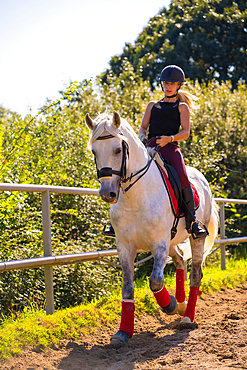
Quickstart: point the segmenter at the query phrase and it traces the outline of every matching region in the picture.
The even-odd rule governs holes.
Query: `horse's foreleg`
[[[190,289],[188,302],[187,307],[184,314],[183,323],[190,323],[194,321],[195,315],[195,310],[197,301],[197,297],[203,293],[198,289],[200,288],[201,280],[203,276],[201,266],[202,266],[204,247],[205,239],[200,239],[198,240],[193,240],[191,244],[192,250],[192,269],[190,275]]]
[[[187,304],[186,298],[185,287],[185,280],[184,261],[182,255],[182,250],[180,250],[178,246],[173,246],[175,247],[170,248],[169,254],[172,258],[174,264],[176,268],[176,291],[175,296],[178,303],[178,311],[179,315],[183,316],[185,312]]]
[[[164,284],[164,278],[163,271],[167,261],[169,247],[164,243],[160,244],[156,251],[154,258],[154,263],[152,273],[149,280],[150,282],[150,288],[154,294],[154,295],[159,306],[161,307],[162,311],[168,314],[175,314],[177,311],[177,303],[175,297],[170,296]]]
[[[129,251],[124,252],[119,250],[119,256],[121,263],[123,274],[122,302],[122,306],[120,327],[118,332],[113,336],[111,342],[114,343],[124,342],[127,343],[128,341],[128,337],[132,338],[134,331],[134,313],[135,309],[134,296],[134,261],[136,254],[133,250],[130,256]]]
[[[123,274],[123,278],[122,299],[122,309],[121,316],[120,331],[125,331],[131,339],[132,335],[133,337],[134,327],[134,312],[135,308],[134,297],[134,272],[126,262],[122,263]]]

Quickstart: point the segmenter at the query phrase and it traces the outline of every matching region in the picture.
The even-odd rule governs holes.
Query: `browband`
[[[103,140],[107,139],[114,138],[114,136],[110,134],[109,135],[101,136],[96,139],[97,140]]]

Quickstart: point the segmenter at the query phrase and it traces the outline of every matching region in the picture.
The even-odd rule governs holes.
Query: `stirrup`
[[[195,220],[191,226],[191,234],[194,240],[197,239],[205,238],[205,237],[209,236],[209,233],[206,226],[200,221],[196,220],[196,222]],[[202,227],[198,224],[200,223],[202,226]]]
[[[110,225],[107,229],[105,224],[104,226],[103,233],[102,231],[103,236],[108,237],[115,238],[115,233],[114,229],[110,223]]]

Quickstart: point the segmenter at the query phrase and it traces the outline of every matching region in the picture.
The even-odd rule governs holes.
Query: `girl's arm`
[[[156,102],[149,102],[146,108],[142,121],[139,131],[139,136],[144,135],[146,136],[146,135],[149,125],[151,115],[151,111],[153,106],[155,103]],[[143,137],[145,136],[141,136]]]
[[[188,105],[185,103],[181,103],[179,104],[180,118],[181,126],[182,128],[179,133],[174,136],[174,140],[178,140],[177,141],[186,139],[189,137],[190,133],[190,111]]]

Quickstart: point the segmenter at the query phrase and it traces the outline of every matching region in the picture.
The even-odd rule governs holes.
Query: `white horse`
[[[85,120],[88,127],[92,130],[88,144],[94,155],[99,179],[101,183],[99,194],[104,201],[111,204],[110,211],[110,218],[116,234],[116,243],[123,274],[122,303],[121,321],[119,330],[112,338],[112,342],[128,342],[128,337],[133,337],[134,327],[134,261],[138,250],[151,251],[154,258],[154,263],[152,273],[150,277],[150,288],[163,312],[170,314],[178,313],[183,316],[182,323],[192,323],[194,319],[197,296],[201,294],[199,289],[202,277],[202,262],[212,247],[218,232],[218,211],[207,181],[199,171],[191,167],[186,167],[190,182],[196,187],[200,200],[200,204],[195,216],[205,224],[209,232],[209,237],[195,240],[190,236],[185,228],[185,218],[180,218],[178,225],[176,236],[171,240],[171,231],[174,220],[174,216],[168,195],[158,168],[154,161],[150,160],[148,152],[130,125],[117,112],[113,112],[113,116],[106,114],[101,114],[93,121],[87,113]],[[170,296],[164,285],[164,278],[163,271],[169,255],[176,267],[176,297]],[[190,276],[190,292],[187,304],[184,286],[184,261],[192,256],[192,268]],[[183,242],[189,237],[191,248],[182,251]]]

